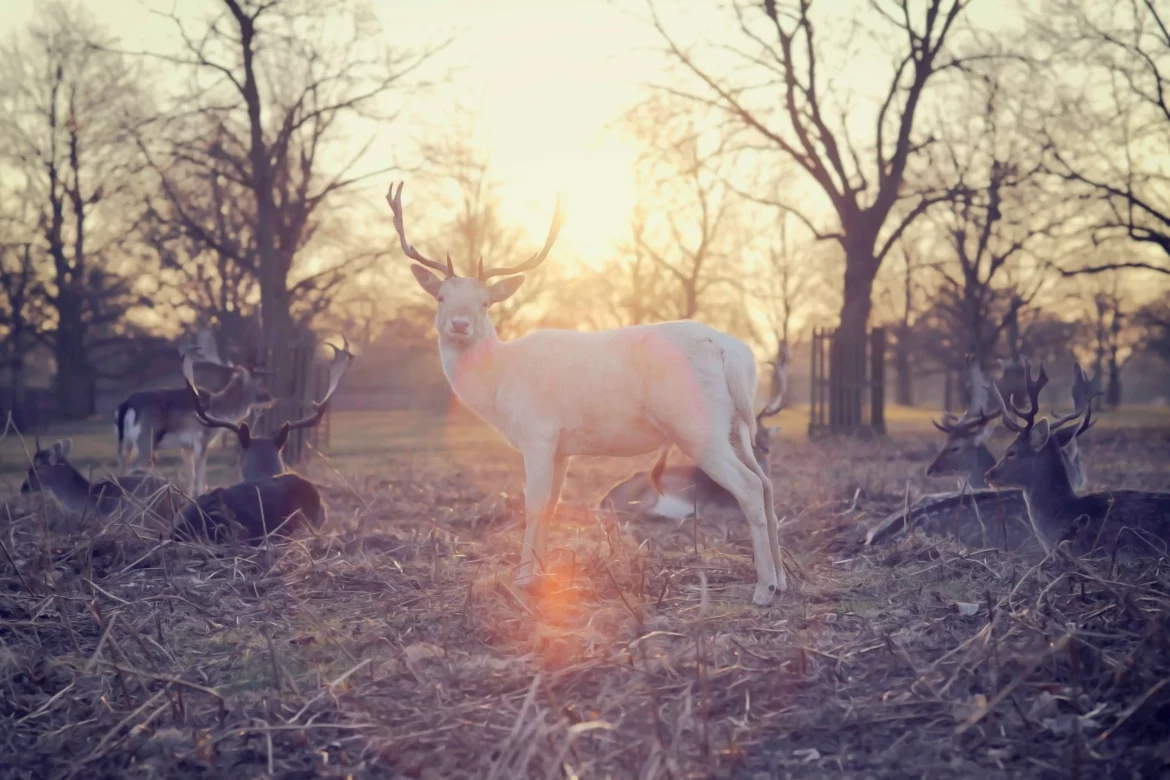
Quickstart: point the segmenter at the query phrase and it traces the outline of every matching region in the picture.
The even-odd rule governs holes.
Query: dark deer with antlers
[[[289,535],[306,522],[316,529],[325,522],[325,509],[318,490],[313,484],[299,475],[288,471],[281,454],[291,430],[316,426],[321,421],[332,397],[353,359],[346,340],[343,347],[330,346],[335,352],[330,368],[328,388],[322,400],[314,403],[313,412],[301,420],[285,422],[272,437],[253,435],[247,423],[234,423],[213,417],[200,397],[193,380],[193,367],[190,355],[184,355],[183,370],[198,418],[205,427],[231,430],[236,436],[241,448],[240,469],[243,481],[235,485],[210,491],[178,513],[175,524],[176,535],[183,537],[198,535],[220,541],[230,536],[253,544],[273,535]]]
[[[231,431],[237,438],[241,451],[239,466],[243,481],[254,481],[282,473],[287,470],[282,457],[282,452],[291,431],[315,427],[321,422],[332,396],[354,357],[348,348],[348,341],[343,339],[343,347],[328,345],[335,353],[330,369],[329,382],[326,394],[322,400],[313,404],[313,412],[302,419],[283,423],[273,436],[258,436],[253,434],[247,422],[239,422],[217,416],[211,404],[201,396],[195,384],[192,354],[184,355],[182,362],[184,376],[187,382],[187,390],[196,418],[201,425],[210,430],[221,429]]]
[[[1033,530],[1047,552],[1068,540],[1072,554],[1083,555],[1098,550],[1117,555],[1124,561],[1131,562],[1145,556],[1157,557],[1166,554],[1170,535],[1170,493],[1121,490],[1100,492],[1082,496],[1077,495],[1067,470],[1068,456],[1062,450],[1091,424],[1091,403],[1051,422],[1046,416],[1037,420],[1039,393],[1049,380],[1042,366],[1034,379],[1029,369],[1024,379],[1030,408],[1021,410],[1012,403],[1004,408],[1003,423],[1017,436],[1004,455],[987,474],[989,481],[998,487],[1012,487],[1022,489]],[[1061,433],[1072,429],[1072,438],[1061,444]]]
[[[119,406],[116,415],[119,457],[119,473],[126,473],[129,467],[135,470],[153,466],[155,450],[176,448],[182,450],[191,467],[189,495],[197,496],[204,490],[207,452],[220,435],[220,429],[204,427],[195,414],[195,404],[187,388],[169,388],[134,392]],[[196,359],[228,369],[231,376],[226,385],[217,392],[202,391],[206,408],[218,418],[238,423],[253,411],[271,404],[273,399],[265,384],[265,373],[253,360],[242,366],[222,360],[208,331],[201,331],[190,346],[183,349]]]
[[[1023,494],[1017,490],[992,490],[984,489],[941,496],[927,496],[912,506],[892,514],[867,533],[867,544],[880,543],[913,527],[927,534],[950,535],[971,547],[993,546],[1012,551],[1041,550],[1032,528]],[[991,434],[990,425],[1003,415],[1002,397],[974,360],[969,359],[969,376],[971,383],[971,402],[963,418],[951,418],[935,426],[948,433],[947,443],[927,472],[934,477],[942,473],[971,474],[967,484],[976,487],[988,485],[984,473],[996,463],[984,442]],[[1065,428],[1056,434],[1070,483],[1078,490],[1085,482],[1083,462],[1076,439],[1092,425],[1090,412],[1083,426]],[[1096,390],[1080,367],[1076,364],[1073,389],[1074,408],[1082,409],[1095,398]]]

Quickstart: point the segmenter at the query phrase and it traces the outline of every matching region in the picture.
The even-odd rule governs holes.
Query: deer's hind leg
[[[778,519],[775,512],[774,487],[770,476],[756,459],[751,444],[751,434],[746,424],[740,419],[733,423],[736,453],[741,462],[755,473],[762,483],[769,547],[770,552],[777,575],[777,587],[780,592],[787,591],[787,580],[782,558],[782,551],[778,536]]]
[[[764,489],[760,479],[736,454],[729,440],[722,436],[716,436],[697,453],[695,459],[700,468],[714,481],[728,491],[737,501],[749,527],[757,578],[757,582],[752,601],[758,606],[765,606],[770,602],[778,586],[776,569],[770,548],[767,515],[764,504]]]

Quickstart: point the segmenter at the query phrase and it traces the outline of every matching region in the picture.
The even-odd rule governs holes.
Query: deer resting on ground
[[[136,470],[153,465],[155,450],[179,448],[192,468],[188,495],[197,496],[204,491],[207,452],[221,434],[221,429],[205,427],[196,416],[196,407],[187,387],[134,392],[119,406],[116,414],[119,454],[119,473],[125,473],[130,462]],[[231,369],[231,378],[221,390],[206,394],[205,409],[218,419],[238,423],[247,417],[253,410],[270,405],[274,401],[264,382],[264,372],[252,365],[240,366],[220,360],[209,333],[204,330],[197,338],[193,352],[199,359]]]
[[[1090,403],[1052,422],[1046,417],[1037,420],[1039,393],[1048,380],[1042,365],[1036,379],[1027,371],[1025,377],[1029,406],[1028,410],[1006,405],[1002,421],[1017,437],[986,476],[994,486],[1022,489],[1032,526],[1046,553],[1068,540],[1070,552],[1079,556],[1099,550],[1130,564],[1145,557],[1155,558],[1166,555],[1170,536],[1170,493],[1118,490],[1078,495],[1068,474],[1067,465],[1070,461],[1058,434],[1070,428],[1076,430],[1088,426]]]
[[[754,357],[745,343],[711,327],[687,320],[593,332],[541,329],[513,341],[500,340],[489,316],[489,307],[514,295],[524,280],[522,273],[537,268],[548,255],[564,220],[559,201],[544,246],[528,260],[516,266],[485,268],[481,257],[474,277],[458,277],[448,254],[446,265],[430,260],[410,244],[405,233],[400,185],[386,195],[404,254],[416,263],[410,267],[419,285],[437,301],[436,324],[442,368],[456,396],[524,455],[526,523],[516,581],[523,588],[533,583],[548,554],[548,528],[557,506],[570,459],[575,455],[628,456],[647,454],[672,443],[694,460],[702,470],[735,497],[749,525],[757,578],[752,602],[763,606],[787,586],[777,532],[771,481],[751,454],[756,425],[753,405],[757,379]]]
[[[69,461],[72,439],[62,439],[43,449],[38,439],[32,463],[20,488],[20,494],[48,493],[62,509],[73,515],[84,515],[91,512],[104,518],[120,511],[138,508],[171,516],[180,501],[166,480],[150,472],[140,471],[114,478],[105,478],[92,482],[80,473]]]
[[[878,544],[915,526],[928,534],[949,534],[970,547],[994,546],[1011,551],[1030,552],[1042,549],[1033,531],[1023,494],[1017,490],[964,490],[956,494],[925,497],[907,510],[896,511],[867,533],[867,545]],[[983,468],[967,484],[986,483],[984,472],[996,462],[983,442],[990,436],[990,426],[1003,415],[1002,397],[973,360],[969,364],[971,403],[963,418],[952,418],[935,426],[948,433],[947,442],[927,473],[937,475],[936,464],[942,462],[941,473],[964,473],[967,468]],[[1076,440],[1093,424],[1088,406],[1097,393],[1079,365],[1075,365],[1073,390],[1074,408],[1086,410],[1082,424],[1064,429],[1057,434],[1069,480],[1074,486],[1085,484],[1083,461]],[[991,466],[983,466],[990,459]]]
[[[215,541],[222,541],[233,535],[241,541],[257,543],[274,534],[288,537],[305,523],[318,529],[326,520],[326,510],[316,487],[301,476],[288,472],[281,453],[291,430],[316,426],[322,420],[332,396],[353,359],[346,340],[343,347],[330,346],[335,352],[330,368],[328,388],[322,400],[314,403],[313,413],[303,419],[283,423],[274,436],[254,436],[246,422],[237,424],[211,416],[195,387],[191,355],[184,355],[183,370],[198,418],[205,426],[230,430],[237,436],[241,449],[240,468],[243,482],[212,490],[184,507],[175,520],[175,532],[178,537],[202,536]]]
[[[639,471],[613,486],[599,503],[599,509],[635,518],[657,517],[681,520],[693,516],[703,516],[715,511],[739,511],[738,503],[734,497],[699,468],[692,466],[666,466],[670,448],[666,447],[649,471]],[[757,429],[753,444],[753,455],[765,474],[771,476],[771,450],[776,428],[765,426],[762,420],[778,413],[783,406],[785,389],[787,385],[787,347],[781,344],[776,359],[769,361],[776,394],[756,416]]]

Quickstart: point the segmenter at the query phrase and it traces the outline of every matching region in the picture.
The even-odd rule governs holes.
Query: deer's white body
[[[488,314],[490,306],[514,294],[525,278],[517,275],[542,263],[558,233],[562,217],[559,206],[543,250],[520,266],[484,270],[482,260],[475,277],[458,277],[449,258],[446,267],[421,255],[407,240],[402,216],[401,187],[387,195],[404,254],[420,264],[411,267],[417,281],[437,301],[436,320],[442,365],[452,389],[467,406],[495,428],[524,456],[526,525],[516,582],[523,587],[532,583],[547,551],[548,528],[559,500],[570,456],[633,456],[674,445],[696,461],[699,467],[737,499],[749,526],[757,574],[753,603],[767,605],[776,589],[786,590],[771,483],[752,454],[756,373],[754,357],[745,343],[705,325],[688,321],[630,327],[598,332],[540,330],[510,342],[500,341]],[[488,285],[490,276],[509,277]],[[425,268],[443,272],[443,280]]]
[[[756,426],[753,404],[757,375],[753,353],[743,342],[706,325],[691,321],[678,321],[595,332],[540,330],[510,342],[500,341],[493,328],[473,343],[446,337],[440,326],[440,353],[444,372],[459,399],[498,431],[524,456],[530,517],[554,511],[571,455],[611,456],[639,456],[673,444],[701,464],[717,482],[732,481],[732,495],[754,494],[745,513],[751,529],[759,580],[754,601],[766,604],[775,588],[786,588],[776,535],[771,483],[759,468],[746,466],[739,452],[750,454]],[[548,520],[543,520],[525,549],[544,554]],[[522,554],[520,582],[531,581],[532,557]]]
[[[440,338],[443,370],[459,399],[504,435],[520,451],[530,444],[555,441],[558,454],[633,456],[655,451],[671,441],[671,430],[685,429],[706,438],[710,419],[729,419],[735,410],[728,383],[738,380],[750,383],[739,391],[751,402],[756,374],[753,355],[745,344],[699,322],[683,321],[594,332],[540,330],[510,342],[500,341],[494,332],[470,347]]]

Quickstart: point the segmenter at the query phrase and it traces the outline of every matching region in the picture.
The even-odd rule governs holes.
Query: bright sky
[[[431,62],[425,75],[437,77],[450,72],[453,82],[430,94],[432,99],[412,101],[411,110],[429,121],[441,121],[456,99],[476,111],[479,140],[491,153],[493,169],[503,182],[504,207],[510,221],[523,225],[536,244],[543,239],[557,191],[564,194],[569,217],[558,245],[588,260],[604,258],[625,233],[635,197],[631,164],[636,152],[631,142],[608,129],[648,81],[659,81],[664,68],[663,43],[648,21],[644,0],[382,0],[373,3],[390,42],[423,47],[455,36],[455,42]],[[156,13],[160,11],[200,17],[222,10],[219,0],[76,0],[119,38],[127,50],[175,52],[180,48],[172,22]],[[728,4],[694,0],[658,0],[659,10],[669,29],[681,42],[702,41],[707,56],[736,22]],[[861,48],[849,52],[847,70],[833,92],[875,93],[889,70],[885,61],[873,68],[871,32],[861,28]],[[979,27],[992,30],[1017,17],[1014,0],[976,3],[969,18]],[[0,4],[0,34],[26,26],[40,0],[3,0]],[[840,31],[868,16],[858,11],[866,0],[831,0],[835,28]],[[422,131],[417,123],[402,119],[382,131],[379,149]],[[380,168],[392,162],[390,154],[372,156],[370,166]],[[734,42],[743,45],[743,35],[734,31]],[[380,191],[385,184],[377,181],[370,189]]]
[[[605,129],[636,95],[640,82],[654,76],[663,59],[652,50],[659,42],[648,25],[631,13],[640,3],[584,0],[384,0],[374,4],[387,35],[422,45],[455,36],[455,43],[432,62],[428,76],[450,71],[455,83],[433,94],[448,107],[455,98],[479,112],[476,127],[481,143],[491,151],[493,167],[504,181],[505,208],[538,242],[544,237],[557,191],[562,191],[571,213],[560,242],[587,256],[606,252],[624,228],[633,200],[631,166],[634,150]],[[219,9],[220,4],[209,0],[78,0],[80,5],[91,11],[128,50],[177,51],[172,23],[151,10],[196,14]],[[0,5],[0,35],[28,24],[39,0],[5,0]],[[423,112],[433,121],[444,116],[430,101]],[[392,132],[407,135],[420,129],[402,121]]]

